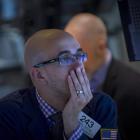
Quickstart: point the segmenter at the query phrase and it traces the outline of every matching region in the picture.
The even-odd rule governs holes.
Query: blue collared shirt
[[[41,95],[40,97],[38,93],[36,90],[36,94],[37,100],[40,106],[41,111],[42,111],[46,118],[51,117],[49,116],[56,114],[54,113],[58,113],[57,112],[54,108],[49,105],[48,104],[46,101],[41,98]],[[79,126],[76,130],[75,129],[73,133],[68,140],[78,140],[81,136],[83,133],[82,128]],[[64,138],[66,139],[65,136]]]

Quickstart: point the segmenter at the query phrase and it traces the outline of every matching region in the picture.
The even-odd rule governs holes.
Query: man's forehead
[[[41,46],[39,47],[43,49],[40,50],[43,51],[44,55],[49,57],[55,56],[62,52],[68,52],[72,54],[75,54],[80,47],[80,45],[74,38],[70,37],[71,38],[63,38],[56,40],[51,39],[49,40],[45,39],[41,41],[39,45]]]
[[[50,46],[50,49],[56,53],[57,53],[57,54],[61,52],[65,52],[76,53],[79,48],[80,50],[80,44],[74,39],[69,40],[65,39],[66,40],[63,40],[59,42],[55,43],[57,42],[50,44],[53,46]]]
[[[80,45],[78,44],[73,45],[75,44],[70,44],[68,45],[64,45],[56,47],[58,46],[56,46],[54,51],[56,55],[57,54],[64,53],[69,53],[74,54],[80,49],[81,49]]]

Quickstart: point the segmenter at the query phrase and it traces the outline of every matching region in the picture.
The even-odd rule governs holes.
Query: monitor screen
[[[127,50],[129,59],[131,61],[140,61],[140,0],[118,0],[118,3],[120,14],[123,30],[126,43]]]

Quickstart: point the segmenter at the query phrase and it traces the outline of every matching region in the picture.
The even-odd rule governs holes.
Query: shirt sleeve
[[[83,132],[82,127],[81,129],[81,125],[79,125],[73,132],[71,136],[68,138],[66,138],[65,132],[64,135],[64,140],[77,140],[82,136]]]

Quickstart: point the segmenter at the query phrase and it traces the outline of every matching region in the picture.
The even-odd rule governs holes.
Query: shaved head
[[[61,30],[53,29],[49,29],[47,30],[42,30],[36,33],[28,39],[25,45],[26,45],[25,54],[24,53],[25,62],[25,66],[26,66],[28,71],[34,65],[42,61],[48,57],[49,57],[50,54],[53,47],[53,50],[58,47],[59,46],[61,46],[61,41],[63,41],[69,39],[73,39],[72,36],[65,32]],[[54,46],[58,46],[57,47],[56,47]]]
[[[66,31],[70,33],[78,39],[79,36],[83,38],[81,39],[88,39],[90,41],[94,40],[94,38],[98,38],[100,37],[104,39],[105,41],[106,39],[106,28],[104,24],[101,19],[96,16],[92,14],[86,13],[82,13],[80,14],[79,14],[73,17],[66,26],[65,28],[65,32]]]

